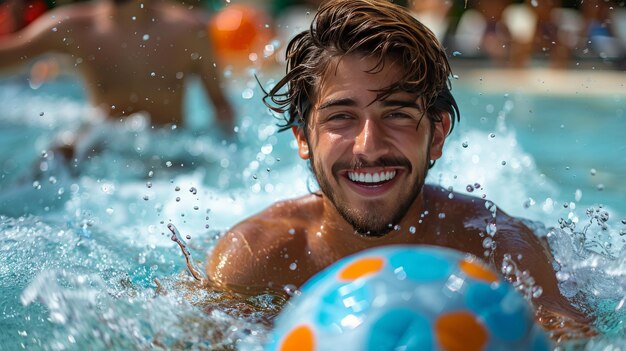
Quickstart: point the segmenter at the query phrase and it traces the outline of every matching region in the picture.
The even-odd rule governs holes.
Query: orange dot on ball
[[[280,348],[280,351],[311,351],[315,349],[315,336],[311,328],[305,325],[300,325],[289,332],[284,339]]]

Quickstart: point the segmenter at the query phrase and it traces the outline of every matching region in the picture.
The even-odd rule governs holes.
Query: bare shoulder
[[[204,29],[209,19],[199,10],[192,9],[173,2],[163,2],[155,4],[154,10],[158,12],[161,19],[170,22],[174,22],[183,25]]]
[[[462,216],[458,218],[485,218],[489,213],[486,205],[489,200],[483,199],[473,196],[465,195],[439,186],[431,185],[425,185],[423,189],[425,201],[432,210],[443,211],[442,213],[449,213]],[[446,216],[447,220],[450,216]]]
[[[483,257],[482,253],[487,249],[492,250],[488,257],[497,270],[502,272],[506,279],[515,283],[532,301],[537,306],[577,323],[587,323],[589,319],[574,307],[561,295],[556,278],[553,258],[547,243],[539,237],[520,219],[509,215],[490,200],[460,194],[438,187],[429,186],[425,191],[425,197],[430,199],[436,209],[446,214],[446,221],[452,224],[456,238],[450,241],[458,244],[456,248]]]
[[[207,272],[212,283],[221,286],[237,290],[261,288],[271,286],[273,276],[281,272],[273,272],[273,264],[284,250],[296,250],[305,245],[304,238],[293,233],[302,231],[318,205],[314,195],[308,195],[304,197],[277,202],[259,213],[252,216],[239,223],[225,233],[209,256],[207,264]]]
[[[44,16],[60,24],[71,25],[81,23],[92,22],[95,17],[96,16],[104,11],[104,8],[96,3],[78,3],[65,6],[57,7]]]
[[[100,7],[90,3],[81,3],[58,7],[41,16],[30,25],[25,28],[26,31],[49,34],[51,37],[69,34],[78,27],[84,26],[85,24],[92,23],[94,17],[98,12]]]

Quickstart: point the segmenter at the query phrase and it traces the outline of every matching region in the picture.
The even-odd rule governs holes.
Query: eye
[[[338,113],[328,116],[327,121],[337,121],[350,119],[353,117],[348,114],[344,113]]]
[[[407,113],[397,111],[389,114],[388,114],[387,118],[400,119],[413,119],[415,118],[411,115]]]

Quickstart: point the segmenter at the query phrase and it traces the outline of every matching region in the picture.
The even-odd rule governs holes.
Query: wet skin
[[[25,63],[43,54],[51,52],[69,55],[75,68],[80,72],[91,104],[101,110],[105,115],[116,119],[139,112],[148,113],[154,126],[182,122],[185,79],[193,75],[198,76],[215,108],[219,125],[229,134],[232,130],[234,119],[233,111],[220,86],[220,76],[214,64],[213,52],[206,32],[206,21],[196,13],[174,2],[145,0],[129,0],[117,4],[113,1],[96,1],[59,7],[45,14],[23,30],[10,36],[0,38],[0,68],[11,67]]]
[[[448,118],[433,124],[423,113],[419,97],[404,93],[393,94],[383,101],[376,101],[376,91],[397,80],[402,71],[389,60],[383,70],[377,73],[367,73],[376,61],[351,54],[335,61],[321,80],[309,119],[307,132],[294,128],[300,157],[311,162],[313,172],[320,184],[321,192],[277,203],[236,225],[220,240],[209,258],[207,270],[212,284],[241,292],[255,293],[266,290],[281,291],[285,285],[301,286],[311,276],[345,256],[373,247],[396,244],[423,244],[447,247],[473,254],[486,260],[496,271],[500,271],[504,255],[510,253],[521,270],[528,270],[544,293],[532,302],[546,310],[564,316],[571,325],[584,329],[589,319],[570,305],[558,290],[550,252],[532,232],[518,220],[498,210],[495,216],[485,207],[485,200],[454,193],[451,200],[449,191],[424,184],[428,161],[440,158],[449,126]],[[494,236],[495,248],[486,252],[483,242],[487,225],[494,222],[498,226]]]

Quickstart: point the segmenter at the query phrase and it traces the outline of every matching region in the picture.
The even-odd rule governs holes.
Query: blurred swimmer
[[[138,113],[146,114],[153,125],[178,124],[182,122],[185,79],[193,75],[199,76],[215,109],[216,120],[223,131],[228,134],[232,133],[234,121],[234,112],[221,87],[220,74],[215,65],[214,54],[208,37],[206,23],[200,14],[168,0],[97,0],[90,3],[76,4],[60,7],[44,15],[22,30],[9,36],[0,38],[0,68],[23,64],[45,53],[54,52],[69,55],[82,76],[91,103],[107,116],[116,119]]]

